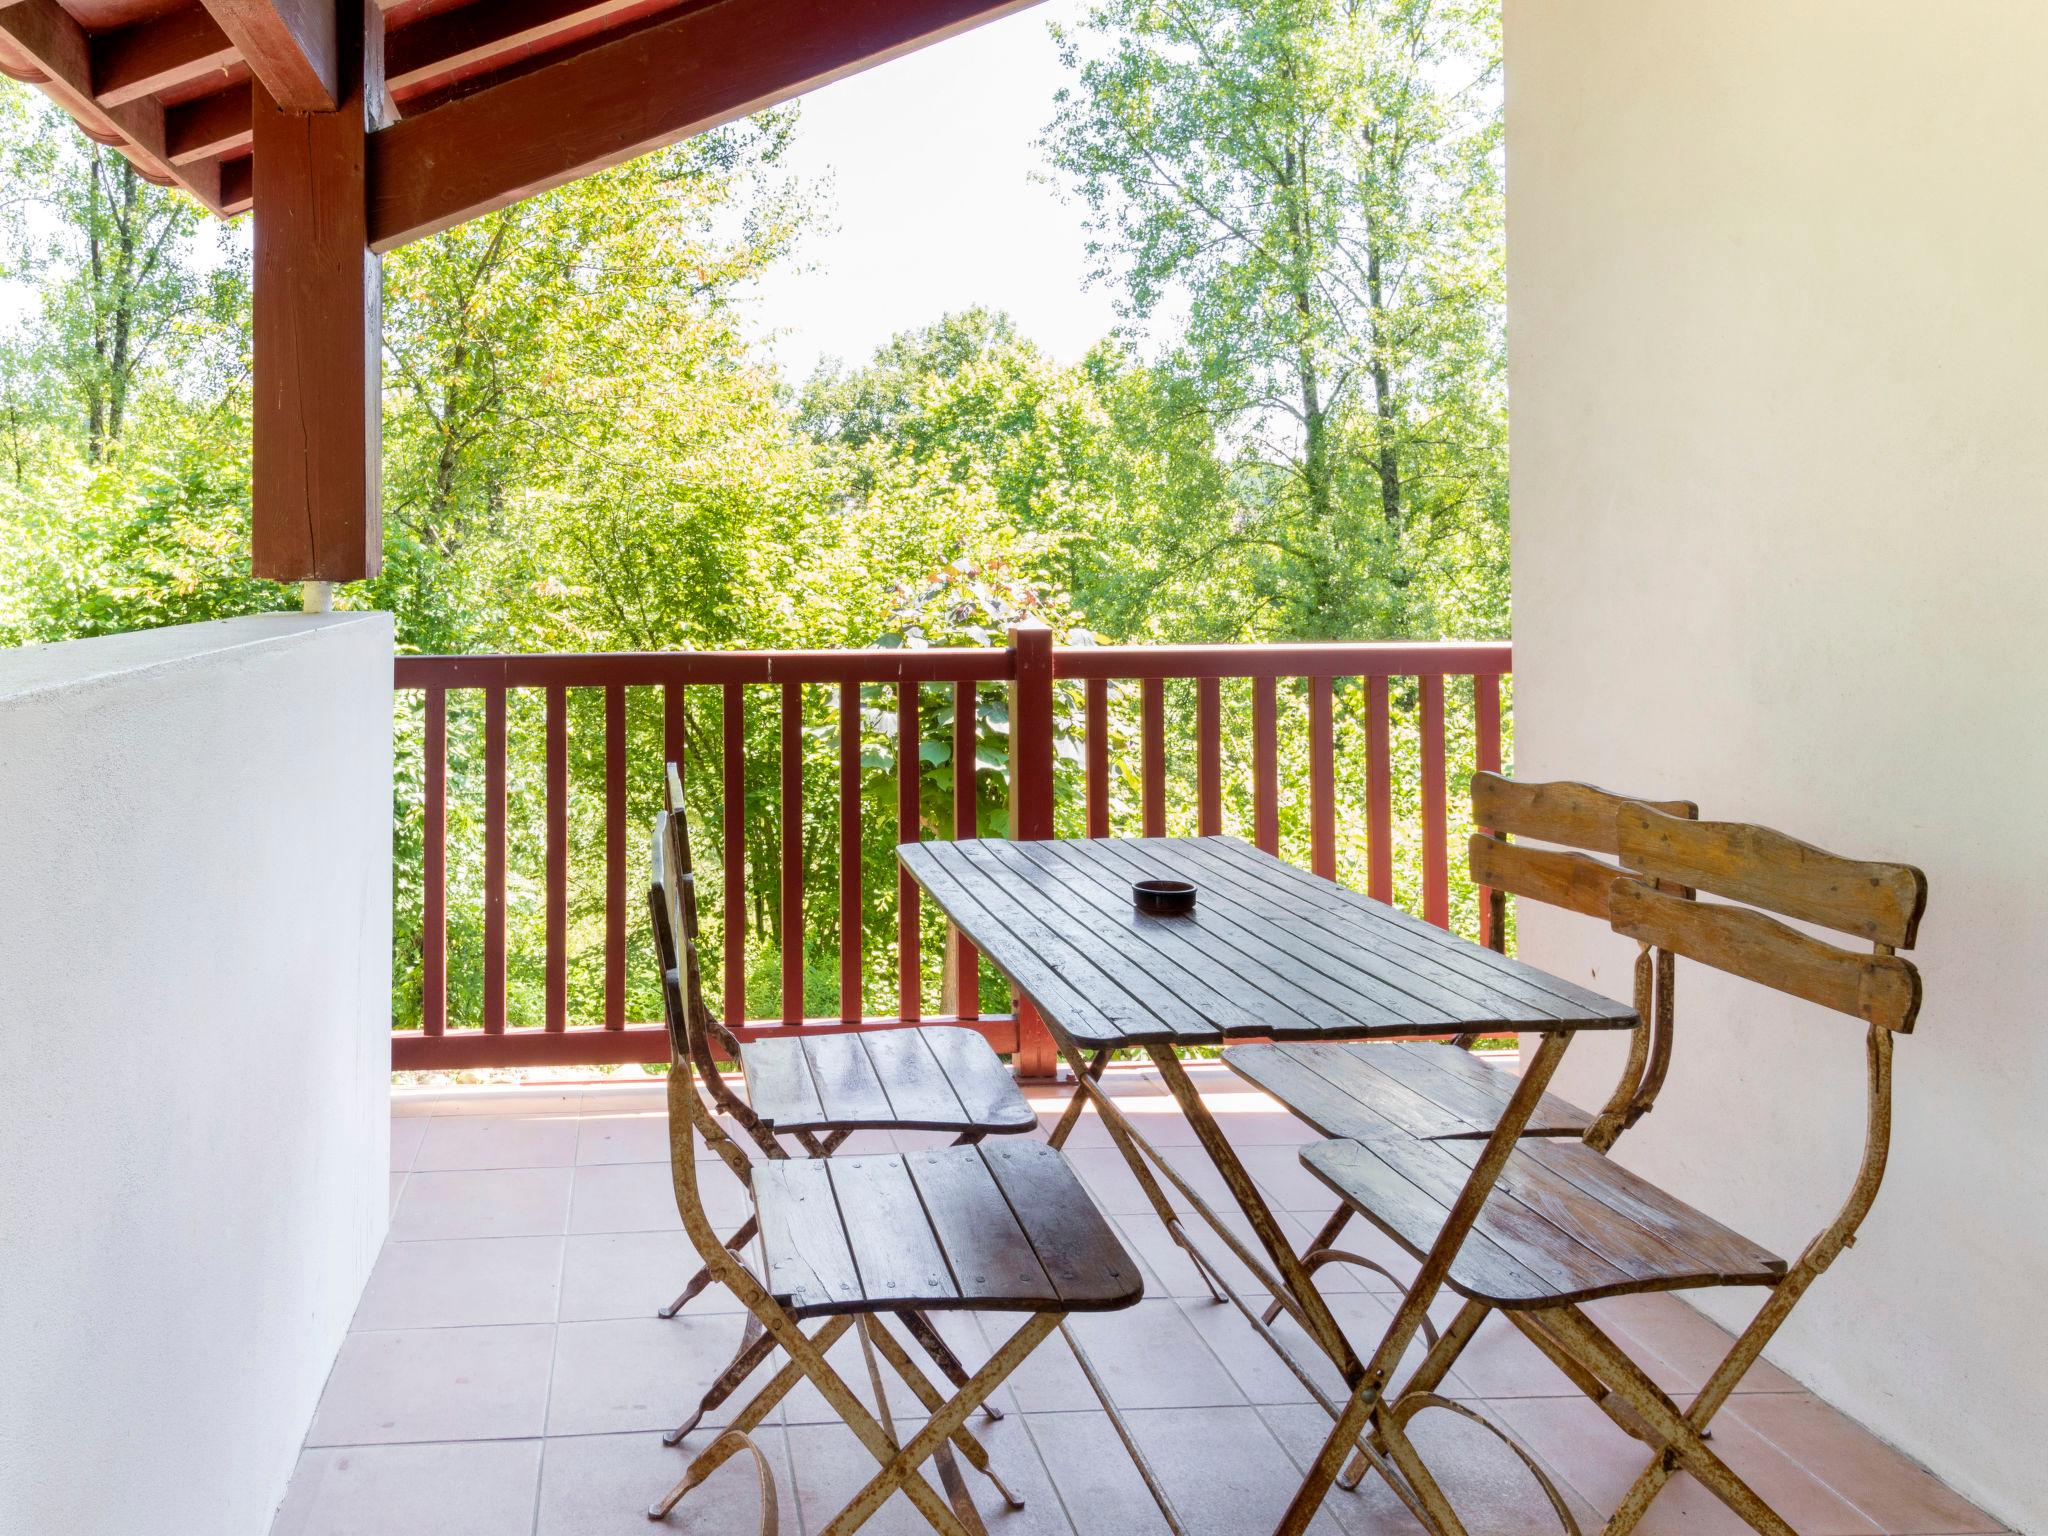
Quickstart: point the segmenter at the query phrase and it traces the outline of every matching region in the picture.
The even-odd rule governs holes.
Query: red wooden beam
[[[370,231],[373,247],[381,252],[731,120],[1022,7],[1034,0],[750,0],[694,10],[449,102],[377,132],[370,146]],[[217,12],[229,0],[209,0]]]
[[[96,98],[103,106],[117,106],[141,100],[169,88],[185,85],[225,71],[240,59],[239,51],[211,15],[199,5],[192,5],[162,16],[119,28],[95,38],[92,44],[92,82]]]
[[[279,108],[293,113],[324,113],[336,110],[349,92],[343,82],[344,58],[357,27],[338,23],[345,0],[203,0],[205,7],[248,64],[253,75]]]
[[[380,49],[361,44],[368,31],[353,0],[343,0],[350,10],[348,81],[340,111],[292,112],[259,81],[254,90],[253,515],[254,574],[282,581],[354,581],[381,569],[381,285],[378,259],[368,248],[365,219],[366,101],[382,99],[373,78],[366,93],[363,77],[381,67]]]
[[[443,76],[500,59],[634,9],[645,9],[645,0],[494,0],[436,12],[390,31],[387,58],[387,85],[400,94]]]
[[[216,159],[249,150],[252,140],[251,87],[245,82],[200,98],[165,109],[165,147],[168,158],[177,166],[197,160]]]
[[[72,115],[89,137],[119,149],[147,179],[163,184],[179,184],[209,209],[220,213],[218,173],[210,164],[173,166],[165,148],[165,110],[151,99],[104,107],[93,94],[92,43],[77,22],[54,0],[19,0],[0,6],[0,34],[45,76],[39,87]]]

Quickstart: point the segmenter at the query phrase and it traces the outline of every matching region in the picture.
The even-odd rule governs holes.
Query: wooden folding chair
[[[920,1026],[875,1033],[810,1034],[742,1043],[707,1007],[703,999],[693,872],[679,766],[666,764],[671,870],[680,900],[686,1038],[693,1065],[716,1106],[769,1158],[788,1155],[779,1138],[787,1135],[808,1156],[832,1156],[859,1130],[916,1130],[952,1134],[959,1145],[1038,1129],[1037,1117],[988,1041],[975,1030],[951,1026]],[[773,1342],[750,1326],[731,1367],[717,1378],[691,1414],[664,1438],[677,1445],[738,1387]],[[920,1347],[956,1387],[968,1380],[963,1366],[938,1331],[920,1315],[904,1319]],[[671,1318],[711,1282],[712,1272],[705,1266],[658,1315]],[[747,1089],[742,1097],[720,1072],[719,1059],[738,1063]],[[726,1240],[729,1248],[742,1251],[756,1233],[751,1217]],[[1002,1414],[989,1404],[983,1410],[994,1421]]]
[[[965,1421],[1071,1312],[1126,1309],[1142,1297],[1141,1273],[1056,1149],[1036,1140],[957,1145],[909,1153],[753,1160],[728,1134],[712,1102],[697,1090],[698,1055],[688,1022],[703,1006],[684,994],[692,979],[677,940],[693,930],[688,877],[664,880],[664,868],[683,865],[681,819],[662,815],[656,825],[649,904],[661,966],[672,1057],[668,1086],[671,1169],[681,1222],[713,1278],[737,1296],[766,1341],[741,1377],[779,1346],[788,1361],[648,1511],[657,1520],[734,1454],[751,1452],[763,1480],[762,1529],[773,1531],[777,1514],[772,1475],[751,1433],[801,1378],[811,1382],[878,1462],[878,1471],[823,1529],[823,1536],[849,1536],[899,1488],[943,1536],[981,1536],[982,1525],[964,1486],[949,1476],[950,1505],[926,1479],[920,1468],[950,1445],[988,1478],[1014,1509],[1023,1505],[1001,1482]],[[946,1398],[884,1323],[889,1314],[906,1322],[943,1309],[1026,1313],[1026,1321]],[[697,1183],[696,1137],[749,1188],[759,1231],[765,1282],[711,1228]],[[826,1351],[851,1328],[858,1331],[880,1417],[870,1411],[826,1360]],[[876,1356],[884,1359],[931,1416],[905,1441],[895,1432]],[[814,1333],[801,1326],[809,1319],[825,1320]],[[1121,1435],[1123,1421],[1103,1398]]]
[[[1477,1033],[1446,1042],[1275,1043],[1229,1047],[1223,1063],[1276,1099],[1326,1138],[1369,1138],[1399,1132],[1430,1139],[1483,1139],[1498,1121],[1514,1080],[1472,1056]],[[1469,871],[1491,904],[1488,943],[1504,953],[1506,900],[1510,894],[1609,921],[1608,892],[1619,868],[1591,855],[1617,855],[1617,816],[1622,807],[1644,803],[1672,816],[1697,817],[1692,801],[1640,801],[1578,782],[1518,782],[1492,772],[1475,773],[1471,790],[1476,831],[1469,843]],[[1671,955],[1644,944],[1636,960],[1633,991],[1640,1019],[1614,1089],[1596,1116],[1552,1094],[1543,1095],[1523,1135],[1578,1138],[1603,1151],[1651,1108],[1667,1074],[1672,1045],[1674,976]],[[1310,1273],[1332,1262],[1366,1268],[1393,1279],[1381,1264],[1335,1245],[1355,1211],[1342,1201],[1301,1254]],[[1277,1301],[1264,1314],[1270,1324],[1281,1309]],[[1424,1333],[1433,1345],[1437,1333],[1425,1318]],[[1525,837],[1550,848],[1508,841]],[[1347,1482],[1363,1469],[1359,1462],[1347,1474]]]
[[[1610,886],[1611,925],[1621,934],[1866,1022],[1867,1124],[1861,1164],[1847,1199],[1831,1222],[1789,1264],[1584,1144],[1529,1137],[1518,1142],[1443,1279],[1454,1292],[1503,1313],[1626,1431],[1651,1447],[1651,1459],[1605,1525],[1608,1536],[1632,1530],[1671,1475],[1685,1469],[1756,1530],[1788,1536],[1792,1528],[1706,1443],[1709,1422],[1815,1280],[1852,1240],[1876,1196],[1888,1154],[1894,1036],[1911,1030],[1922,1000],[1918,972],[1894,950],[1912,945],[1925,902],[1926,878],[1912,866],[1847,860],[1759,826],[1690,821],[1627,805],[1618,813],[1618,853],[1629,873]],[[1470,1170],[1473,1143],[1384,1136],[1325,1142],[1304,1150],[1303,1162],[1350,1204],[1417,1258],[1429,1253]],[[1582,1308],[1601,1297],[1709,1286],[1756,1286],[1766,1292],[1756,1316],[1683,1409]],[[1286,1533],[1305,1528],[1354,1435],[1364,1431],[1390,1458],[1444,1536],[1465,1530],[1405,1432],[1420,1408],[1450,1405],[1435,1392],[1464,1341],[1453,1328],[1434,1346],[1397,1396],[1382,1394],[1371,1379],[1355,1394],[1281,1526]],[[1821,941],[1778,920],[1779,916],[1852,935],[1872,945],[1868,954]],[[1375,1359],[1398,1359],[1407,1342],[1389,1334]],[[1562,1498],[1542,1479],[1568,1531],[1578,1531]],[[1687,888],[1745,906],[1687,900]],[[1420,1280],[1402,1310],[1428,1305]]]

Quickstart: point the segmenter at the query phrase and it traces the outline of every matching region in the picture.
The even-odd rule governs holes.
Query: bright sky
[[[804,99],[790,166],[807,181],[829,180],[832,217],[806,240],[794,265],[770,276],[752,306],[756,334],[768,339],[788,379],[800,384],[824,356],[858,364],[898,331],[926,325],[947,312],[977,303],[1008,310],[1028,335],[1060,361],[1072,361],[1111,330],[1116,321],[1108,289],[1083,287],[1088,267],[1080,206],[1046,175],[1037,141],[1052,116],[1054,94],[1065,79],[1047,24],[1078,17],[1082,0],[1053,0],[824,88]],[[34,300],[28,287],[0,283],[0,327],[26,315]]]
[[[1116,319],[1107,288],[1083,288],[1088,266],[1080,205],[1047,177],[1037,141],[1052,116],[1054,93],[1065,80],[1047,23],[1079,17],[1080,0],[1053,0],[819,90],[804,99],[792,167],[805,178],[831,177],[835,227],[808,240],[800,266],[770,278],[754,311],[762,331],[782,330],[772,346],[788,377],[800,383],[823,356],[859,363],[890,336],[976,302],[1010,311],[1024,332],[1059,360],[1072,361],[1111,330]]]

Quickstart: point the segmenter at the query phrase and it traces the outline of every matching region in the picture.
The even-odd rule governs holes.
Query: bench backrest
[[[1624,807],[1643,803],[1674,817],[1697,817],[1697,806],[1688,800],[1641,801],[1586,784],[1565,781],[1519,782],[1491,772],[1478,772],[1472,778],[1473,821],[1486,831],[1476,832],[1469,842],[1468,861],[1472,880],[1481,886],[1607,920],[1609,892],[1619,868],[1591,854],[1618,855],[1617,818]],[[1548,848],[1507,841],[1511,836],[1557,846]]]
[[[1911,865],[1844,858],[1764,827],[1735,823],[1687,821],[1641,805],[1622,808],[1617,821],[1619,857],[1631,874],[1614,881],[1610,895],[1615,930],[1680,955],[1897,1032],[1910,1031],[1921,1004],[1918,969],[1891,951],[1913,945],[1928,893],[1924,873]],[[1811,936],[1780,918],[1826,928],[1870,943],[1867,954]],[[1680,885],[1742,905],[1680,900],[1656,885]]]

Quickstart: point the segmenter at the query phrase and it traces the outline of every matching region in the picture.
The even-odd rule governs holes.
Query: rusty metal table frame
[[[1074,1026],[1057,985],[1036,971],[1041,965],[1062,983],[1083,982],[1032,952],[982,906],[974,888],[961,883],[970,861],[985,858],[980,874],[1029,873],[996,841],[906,844],[898,852],[914,879],[1045,1020],[1076,1087],[1049,1139],[1061,1147],[1091,1103],[1162,1224],[1194,1265],[1215,1297],[1235,1307],[1333,1421],[1333,1429],[1276,1531],[1284,1536],[1306,1529],[1346,1457],[1355,1454],[1380,1475],[1426,1530],[1437,1527],[1408,1478],[1377,1448],[1372,1431],[1398,1365],[1427,1322],[1427,1311],[1578,1028],[1634,1028],[1635,1011],[1433,928],[1437,941],[1488,956],[1487,964],[1513,967],[1505,974],[1552,983],[1561,995],[1589,998],[1582,1017],[1506,1019],[1477,1007],[1424,1024],[1411,1019],[1375,1025],[1344,1019],[1296,1037],[1349,1041],[1495,1029],[1538,1034],[1539,1042],[1430,1250],[1374,1351],[1363,1359],[1348,1340],[1271,1208],[1206,1105],[1177,1053],[1179,1045],[1220,1045],[1247,1032],[1218,1026],[1203,1039],[1180,1030],[1167,1040],[1108,1039]],[[1116,844],[1116,868],[1180,875],[1210,868],[1247,890],[1256,871],[1315,881],[1343,897],[1360,922],[1385,921],[1413,935],[1416,920],[1225,837],[1193,839],[1079,839],[1012,846],[1045,871],[1095,845]],[[1262,1252],[1254,1251],[1137,1128],[1098,1081],[1117,1048],[1143,1048],[1248,1223]],[[1261,1314],[1203,1250],[1161,1186],[1163,1178],[1328,1358],[1346,1383],[1348,1402],[1335,1401]],[[1172,1531],[1187,1529],[1139,1447],[1126,1445]],[[1237,860],[1189,867],[1178,845],[1209,845]],[[1012,909],[1021,927],[1037,922],[1024,908]],[[1402,1395],[1436,1384],[1410,1380]],[[1110,915],[1099,901],[1094,921]]]

